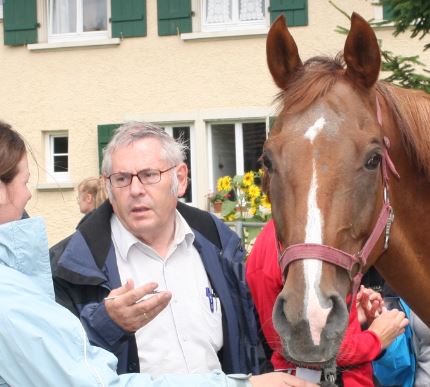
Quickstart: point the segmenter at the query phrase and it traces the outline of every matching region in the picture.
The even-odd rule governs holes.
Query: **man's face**
[[[111,187],[111,200],[114,211],[126,229],[138,238],[150,245],[154,239],[167,230],[171,229],[174,221],[177,197],[172,194],[173,173],[177,175],[179,183],[178,196],[182,196],[186,190],[187,180],[187,166],[183,162],[170,171],[163,173],[160,182],[144,186],[137,177],[133,177],[131,185],[121,188]],[[170,162],[161,159],[161,147],[157,138],[144,138],[129,145],[118,148],[112,155],[112,173],[125,172],[135,174],[144,169],[157,169],[163,171],[173,166]]]

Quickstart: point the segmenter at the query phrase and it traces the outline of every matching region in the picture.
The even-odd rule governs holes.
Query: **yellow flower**
[[[236,214],[234,213],[232,213],[228,215],[225,217],[226,222],[227,221],[234,221],[236,218]]]
[[[248,211],[251,216],[254,216],[255,215],[257,210],[256,207],[250,207]]]
[[[254,182],[254,173],[253,171],[249,171],[248,173],[247,171],[243,177],[243,181],[242,181],[244,186],[247,187],[251,186]]]
[[[271,204],[269,200],[267,195],[265,194],[263,194],[261,198],[261,202],[262,206],[269,209],[271,208]]]
[[[231,181],[233,179],[229,176],[223,176],[225,177],[220,177],[217,181],[217,191],[229,191],[232,189],[231,186]]]
[[[260,197],[261,191],[259,187],[255,185],[251,185],[248,190],[248,195],[253,199]]]

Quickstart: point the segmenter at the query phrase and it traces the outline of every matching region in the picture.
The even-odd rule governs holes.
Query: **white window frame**
[[[243,21],[239,21],[239,17],[238,13],[239,7],[239,0],[230,0],[233,2],[232,11],[232,22],[228,23],[206,24],[205,19],[206,12],[207,0],[199,0],[200,6],[201,31],[204,32],[229,31],[254,30],[263,29],[267,28],[270,24],[270,15],[268,11],[269,0],[264,0],[263,8],[265,13],[263,20]]]
[[[83,32],[82,4],[82,0],[77,0],[77,32],[72,33],[54,34],[52,32],[52,19],[51,14],[52,4],[52,0],[47,0],[47,13],[48,35],[48,43],[74,42],[77,41],[96,41],[105,40],[109,39],[110,33],[110,25],[109,20],[111,12],[110,1],[106,0],[107,6],[107,29],[104,31],[93,31]]]
[[[197,205],[197,183],[196,160],[196,149],[195,128],[191,123],[187,123],[175,122],[176,123],[163,124],[157,123],[157,125],[163,127],[166,132],[171,136],[173,136],[173,128],[180,127],[189,127],[190,133],[190,141],[189,146],[191,161],[190,159],[191,171],[191,180],[189,183],[191,187],[192,197],[192,202],[186,202],[194,206]]]
[[[67,131],[57,131],[53,132],[45,132],[45,156],[47,176],[47,182],[70,182],[70,142],[70,138]],[[54,154],[53,148],[54,144],[54,139],[60,137],[68,137],[68,154],[55,154],[56,155],[68,155],[68,172],[54,172]]]
[[[266,139],[268,135],[268,129],[269,117],[262,117],[260,118],[238,120],[208,121],[207,124],[207,131],[208,135],[207,137],[208,143],[207,147],[208,151],[209,179],[209,186],[210,192],[215,192],[216,188],[214,180],[213,161],[212,126],[220,123],[225,124],[234,124],[235,148],[235,153],[236,157],[235,164],[235,175],[242,175],[245,173],[244,168],[244,160],[243,137],[243,124],[250,123],[260,123],[264,122],[266,125]]]

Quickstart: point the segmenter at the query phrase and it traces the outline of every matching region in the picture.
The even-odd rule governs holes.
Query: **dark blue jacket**
[[[118,373],[139,372],[139,364],[135,337],[118,326],[107,314],[103,300],[111,290],[121,285],[116,260],[115,252],[111,238],[110,220],[112,213],[112,206],[107,201],[81,223],[75,233],[50,249],[56,300],[80,318],[92,344],[99,346],[115,354],[118,358]],[[192,229],[195,235],[194,245],[198,251],[215,292],[219,297],[222,306],[223,346],[218,354],[224,373],[258,373],[257,346],[258,342],[256,324],[253,306],[244,275],[244,253],[241,241],[236,234],[221,221],[211,214],[178,202],[178,209]]]

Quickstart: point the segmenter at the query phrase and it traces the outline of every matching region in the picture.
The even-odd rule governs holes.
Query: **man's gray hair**
[[[112,154],[120,147],[127,146],[135,142],[145,138],[155,138],[159,140],[162,148],[161,159],[168,161],[173,165],[177,165],[183,162],[186,158],[185,153],[187,147],[184,143],[182,137],[176,140],[166,133],[164,129],[150,123],[144,122],[137,122],[133,121],[121,125],[115,132],[114,136],[103,151],[102,172],[103,175],[108,176],[112,173]]]
[[[144,138],[153,138],[158,139],[161,145],[161,159],[167,161],[173,166],[184,162],[186,157],[185,152],[187,148],[182,138],[175,139],[166,133],[164,129],[150,123],[133,121],[124,124],[117,128],[114,135],[111,140],[103,151],[102,172],[103,176],[109,176],[112,172],[112,155],[118,148],[129,145]],[[176,196],[178,191],[179,183],[177,176],[173,174],[172,186],[171,189],[172,195]],[[106,184],[106,190],[109,198],[112,202],[113,198],[110,184]]]

